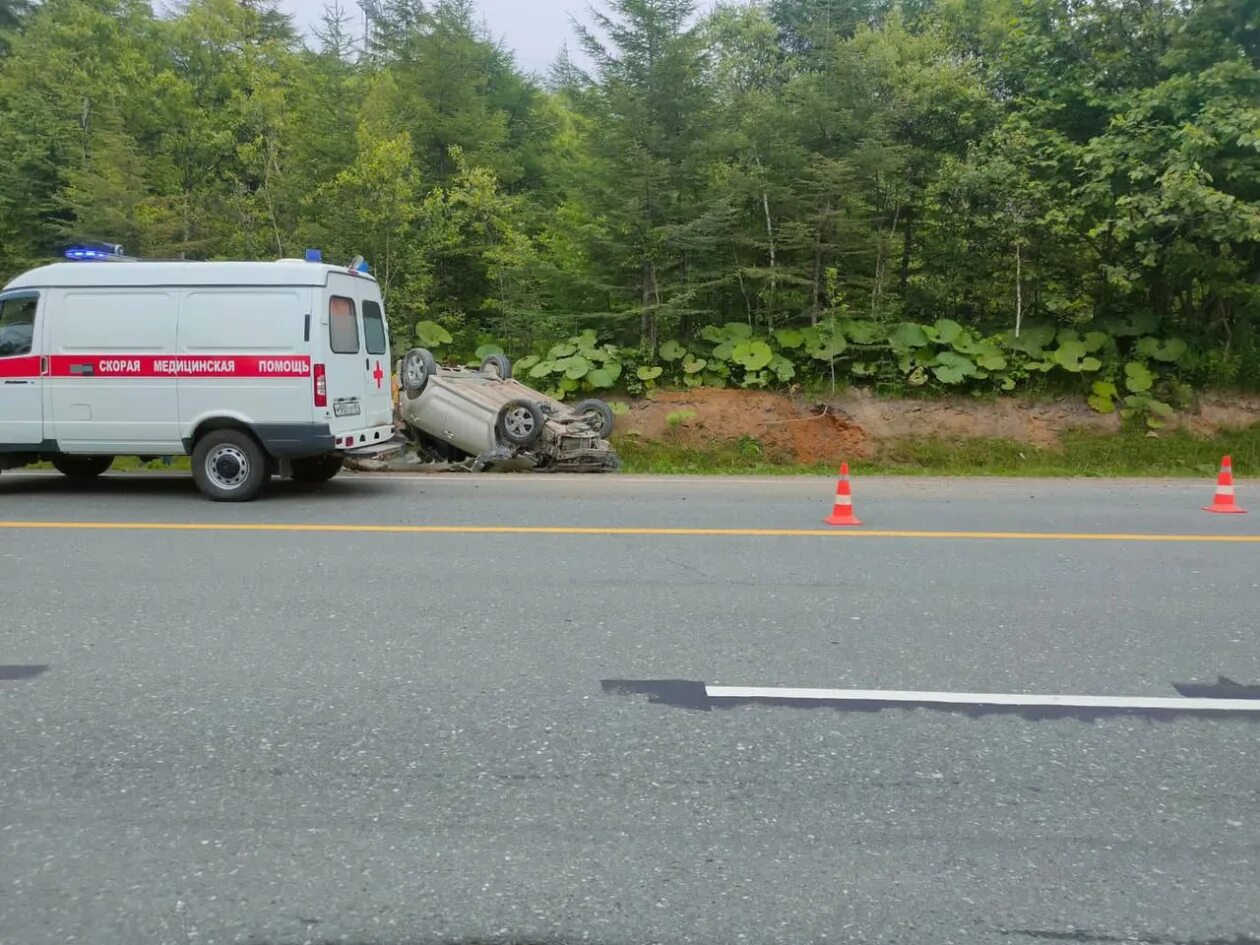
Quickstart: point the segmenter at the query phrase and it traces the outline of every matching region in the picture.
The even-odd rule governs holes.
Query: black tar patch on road
[[[707,711],[713,707],[703,682],[683,680],[636,680],[610,679],[601,681],[602,690],[606,693],[627,695],[644,694],[648,696],[648,701],[675,707]]]
[[[1172,683],[1174,687],[1180,695],[1190,698],[1253,699],[1260,699],[1260,685],[1248,685],[1237,683],[1223,676],[1219,676],[1216,684]]]
[[[5,681],[27,679],[41,674],[49,669],[49,665],[0,665],[0,681]]]
[[[885,710],[925,709],[963,715],[974,718],[992,715],[1013,715],[1032,721],[1071,719],[1086,721],[1119,716],[1134,716],[1159,721],[1188,717],[1230,717],[1260,723],[1260,712],[1242,712],[1229,708],[1219,709],[1128,706],[1016,705],[950,703],[931,701],[837,699],[763,696],[751,697],[710,697],[705,682],[679,679],[640,680],[606,679],[600,682],[603,693],[625,695],[646,695],[650,703],[691,710],[710,711],[754,704],[798,709],[830,709],[847,712],[877,712]],[[1172,684],[1181,695],[1190,698],[1260,699],[1260,686],[1245,686],[1222,678],[1215,685]]]

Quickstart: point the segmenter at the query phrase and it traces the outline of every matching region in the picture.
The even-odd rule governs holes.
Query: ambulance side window
[[[13,297],[0,301],[0,357],[16,356],[29,354],[32,348],[35,318],[38,300],[35,295],[25,297]]]
[[[358,354],[360,349],[358,325],[354,301],[346,297],[332,296],[329,305],[329,316],[330,344],[332,352],[342,354]]]
[[[369,354],[378,355],[386,353],[387,346],[385,325],[381,307],[374,301],[368,300],[363,302],[363,319],[366,349]]]

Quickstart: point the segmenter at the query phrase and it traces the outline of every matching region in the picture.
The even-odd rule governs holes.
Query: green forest
[[[0,0],[0,269],[7,278],[84,239],[109,240],[144,258],[275,259],[318,247],[330,261],[364,255],[384,288],[398,352],[419,343],[460,360],[500,347],[518,359],[518,375],[553,393],[676,385],[817,388],[864,383],[881,390],[1078,391],[1099,411],[1117,410],[1154,426],[1201,388],[1260,389],[1260,4],[1252,0],[780,0],[702,4],[687,0],[606,0],[575,20],[569,48],[543,76],[524,71],[469,0],[366,0],[362,12],[330,7],[314,36],[303,37],[276,7],[250,0],[192,0],[160,14],[142,0]]]

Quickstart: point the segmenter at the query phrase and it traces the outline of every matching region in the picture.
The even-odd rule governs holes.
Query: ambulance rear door
[[[358,278],[361,322],[363,327],[365,355],[364,362],[365,376],[364,425],[371,428],[393,424],[392,367],[390,362],[389,335],[379,287],[375,281],[367,278]]]
[[[41,372],[41,361],[37,317],[41,297],[37,291],[23,289],[0,294],[0,451],[13,451],[40,444],[45,440],[43,426],[43,399],[44,379]]]
[[[334,271],[329,274],[322,323],[323,345],[326,351],[323,365],[326,403],[332,435],[340,442],[341,435],[362,430],[370,425],[365,409],[371,355],[367,355],[362,322],[359,278]]]

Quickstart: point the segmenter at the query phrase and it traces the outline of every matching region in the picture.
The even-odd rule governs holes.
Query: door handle
[[[365,370],[369,370],[371,369],[370,358],[365,358]]]
[[[5,385],[29,385],[33,383],[33,381],[26,379],[6,379],[4,382]]]
[[[92,375],[94,372],[94,368],[92,364],[88,363],[83,363],[79,364],[71,364],[69,369],[71,374],[78,375]]]

